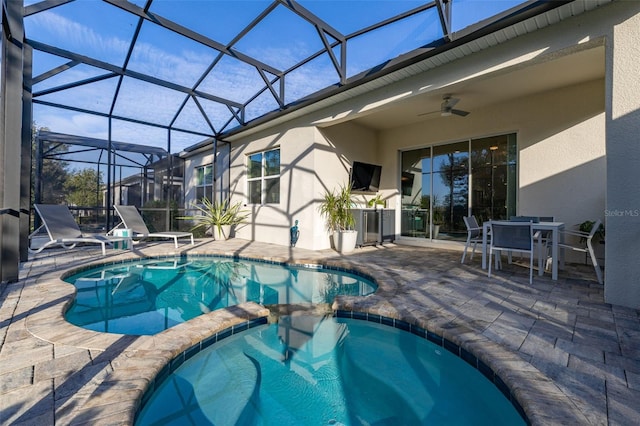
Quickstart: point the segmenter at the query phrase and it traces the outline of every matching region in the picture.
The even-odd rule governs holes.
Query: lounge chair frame
[[[175,249],[179,247],[177,239],[189,237],[191,241],[191,245],[195,245],[193,233],[187,232],[150,232],[141,215],[135,206],[119,205],[113,205],[120,218],[121,222],[108,232],[107,235],[112,235],[116,229],[129,229],[133,233],[132,237],[139,240],[133,242],[137,243],[143,239],[151,238],[170,239],[174,240]]]
[[[128,242],[130,250],[132,246],[132,241],[130,237],[119,237],[96,235],[87,236],[83,235],[70,210],[66,205],[39,204],[34,204],[34,209],[40,217],[42,221],[42,225],[29,235],[29,239],[30,243],[28,248],[29,252],[34,254],[42,252],[45,248],[58,245],[66,249],[72,249],[76,247],[78,243],[100,244],[102,249],[102,254],[106,256],[106,245],[113,246],[113,242]],[[40,233],[42,227],[46,230],[50,240],[35,250],[31,248],[31,241],[34,236]]]

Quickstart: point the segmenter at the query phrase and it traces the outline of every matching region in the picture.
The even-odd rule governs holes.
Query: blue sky
[[[119,66],[123,65],[138,19],[132,15],[98,0],[79,0],[26,18],[25,27],[28,38]],[[129,69],[192,88],[219,53],[215,50],[170,32],[150,22],[145,22],[129,63]],[[233,48],[281,70],[285,70],[322,48],[322,42],[313,26],[280,5],[255,28],[233,44]],[[156,0],[149,11],[198,32],[224,45],[231,43],[236,35],[272,2],[240,0]],[[381,30],[350,40],[347,46],[347,75],[351,76],[420,46],[442,37],[435,8]],[[299,3],[345,35],[422,4],[418,1],[370,0],[304,0]],[[115,114],[160,124],[169,124],[185,98],[183,94],[126,77],[113,110]],[[247,102],[264,83],[255,68],[233,57],[226,56],[200,84],[198,89],[240,104]],[[44,126],[53,131],[99,138],[108,138],[107,118],[35,104],[33,117],[38,127]],[[286,104],[338,82],[338,76],[327,54],[286,76]],[[118,79],[112,78],[70,90],[40,96],[39,99],[108,113]],[[454,0],[453,19],[454,31],[518,4],[519,0]],[[167,130],[115,120],[113,124],[112,140],[167,147]],[[80,64],[34,86],[34,92],[101,75],[106,71]],[[175,127],[211,134],[211,129],[196,104],[190,99],[174,123]],[[200,105],[216,130],[220,129],[232,115],[224,104],[201,99]],[[279,106],[267,90],[247,107],[247,119],[257,117]],[[34,55],[34,77],[66,62],[67,60],[36,51]],[[171,135],[171,151],[176,152],[202,140],[203,136],[174,131]],[[133,0],[134,4],[143,8],[145,1]],[[26,1],[25,6],[36,2]]]

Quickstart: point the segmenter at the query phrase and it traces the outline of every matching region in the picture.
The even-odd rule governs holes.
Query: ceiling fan
[[[460,100],[459,98],[453,98],[451,94],[443,95],[443,102],[441,103],[441,107],[439,111],[434,111],[418,114],[420,116],[431,114],[439,112],[441,116],[445,116],[456,115],[466,117],[470,112],[453,108]]]

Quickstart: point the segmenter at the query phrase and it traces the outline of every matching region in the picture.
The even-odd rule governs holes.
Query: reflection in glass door
[[[402,196],[401,235],[416,238],[462,240],[466,239],[466,229],[463,218],[471,212],[481,222],[490,218],[506,218],[515,213],[516,181],[516,161],[517,155],[515,134],[469,140],[461,142],[402,152],[401,192]]]
[[[401,213],[401,235],[405,236],[421,238],[431,238],[431,222],[429,213],[431,208],[430,199],[431,176],[429,172],[431,168],[431,148],[426,148],[404,152],[402,154],[403,169],[401,179],[402,208]]]
[[[507,219],[516,213],[516,161],[517,155],[515,134],[511,134],[471,140],[471,147],[472,196],[471,213],[477,217],[479,224],[490,219],[498,220]]]
[[[432,220],[434,225],[434,230],[432,238],[445,239],[453,239],[457,237],[466,236],[466,227],[462,218],[467,215],[468,208],[469,180],[468,164],[469,160],[469,141],[433,147],[432,160],[433,167],[432,174],[432,184],[431,201],[433,208]]]

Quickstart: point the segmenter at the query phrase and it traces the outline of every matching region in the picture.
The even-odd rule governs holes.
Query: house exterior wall
[[[636,308],[640,308],[640,263],[637,256],[640,251],[640,146],[640,47],[640,2],[622,2],[631,3],[627,7],[635,12],[616,20],[607,41],[607,49],[606,108],[608,112],[606,119],[607,178],[606,221],[606,247],[607,267],[605,271],[605,300],[610,303]],[[618,9],[622,9],[622,5],[616,5]]]
[[[330,190],[348,182],[351,162],[360,161],[382,165],[381,192],[390,209],[399,205],[399,152],[403,150],[505,133],[516,133],[518,144],[518,210],[518,214],[553,215],[571,227],[587,220],[604,219],[605,170],[604,81],[596,80],[590,82],[532,96],[485,108],[464,118],[454,117],[440,118],[413,125],[379,132],[348,122],[321,128],[299,122],[297,128],[255,135],[250,141],[232,144],[231,182],[234,199],[246,202],[246,155],[279,146],[281,150],[281,201],[280,205],[246,206],[252,213],[252,223],[237,230],[238,237],[287,245],[289,241],[288,229],[298,220],[301,233],[297,246],[313,249],[330,248],[328,235],[318,211],[319,202],[325,190]],[[357,201],[364,206],[371,195],[356,194]],[[569,255],[568,260],[585,260]],[[401,229],[398,217],[395,229]]]
[[[554,215],[570,228],[586,220],[607,220],[607,299],[628,306],[640,307],[640,289],[632,301],[624,297],[628,284],[623,278],[633,260],[629,257],[640,249],[637,231],[613,243],[638,221],[635,217],[611,218],[606,212],[613,209],[638,209],[638,187],[628,192],[623,182],[638,182],[640,145],[630,140],[640,134],[640,101],[638,53],[640,2],[613,2],[597,9],[477,52],[393,84],[345,98],[343,102],[284,123],[275,124],[233,141],[231,156],[231,190],[235,199],[246,200],[245,160],[247,154],[276,146],[281,146],[281,201],[278,205],[248,206],[252,213],[251,224],[237,231],[239,237],[279,244],[289,244],[289,228],[298,219],[301,232],[298,247],[316,249],[329,248],[328,234],[318,211],[318,203],[324,192],[347,182],[352,161],[363,161],[383,165],[381,188],[390,208],[399,206],[399,150],[507,133],[516,133],[518,146],[518,214]],[[487,105],[464,118],[448,117],[381,131],[374,131],[349,121],[377,108],[414,94],[471,84],[487,77],[590,49],[603,49],[603,77],[576,84],[571,82],[572,69],[567,69],[567,85],[548,91],[533,91],[527,96]],[[630,273],[635,282],[640,276],[640,263],[636,262]],[[397,214],[396,230],[400,228]]]
[[[196,187],[198,182],[197,179],[196,168],[212,164],[214,155],[212,151],[191,157],[189,157],[185,162],[185,183],[184,187],[185,195],[185,208],[189,209],[196,198]]]
[[[381,158],[386,159],[383,168],[398,182],[399,151],[501,134],[516,133],[518,150],[518,176],[517,215],[554,216],[572,229],[585,220],[603,219],[606,171],[605,166],[604,83],[601,79],[582,84],[542,93],[477,110],[465,118],[455,117],[439,118],[399,129],[388,130],[380,134]],[[567,261],[584,261],[584,257],[567,252]],[[438,241],[434,244],[452,245],[450,242]],[[401,229],[398,218],[395,229]],[[428,245],[426,240],[418,240],[421,244]]]
[[[184,182],[185,204],[185,209],[193,209],[193,203],[196,201],[196,194],[197,178],[196,169],[203,166],[212,165],[214,157],[213,150],[210,149],[195,155],[191,155],[185,158]],[[218,147],[218,152],[217,161],[214,179],[214,185],[218,199],[226,199],[229,195],[229,177],[228,173],[229,169],[230,149],[229,144],[221,143]],[[192,210],[187,214],[194,214]]]

